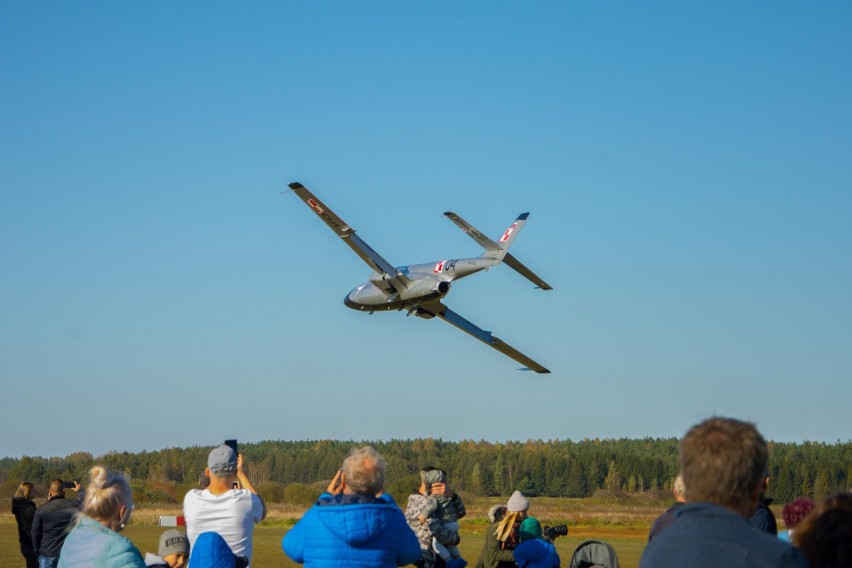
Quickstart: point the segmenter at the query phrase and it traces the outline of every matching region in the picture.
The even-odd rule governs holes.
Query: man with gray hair
[[[370,446],[352,450],[318,501],[283,538],[282,545],[285,553],[293,560],[308,567],[334,565],[358,567],[390,567],[409,565],[421,557],[420,548],[417,538],[407,524],[402,512],[390,496],[382,491],[386,466],[384,458]]]
[[[675,479],[673,484],[672,491],[675,498],[676,502],[669,507],[666,511],[655,520],[649,533],[648,539],[649,543],[665,529],[675,521],[678,512],[683,506],[686,500],[686,493],[682,475],[678,474]]]
[[[231,446],[224,444],[213,449],[209,454],[206,474],[209,478],[209,486],[204,489],[192,489],[185,496],[183,506],[187,535],[191,549],[199,535],[206,532],[215,532],[221,535],[236,556],[244,558],[246,562],[250,562],[253,544],[253,532],[254,524],[259,523],[266,515],[266,507],[245,473],[243,455],[237,454]],[[234,485],[237,480],[240,486]]]
[[[753,527],[747,521],[755,509],[768,457],[766,442],[753,424],[729,418],[712,417],[692,427],[680,443],[679,452],[680,469],[686,490],[686,504],[680,511],[675,522],[647,545],[640,561],[640,568],[806,568],[807,564],[800,552],[788,544]]]

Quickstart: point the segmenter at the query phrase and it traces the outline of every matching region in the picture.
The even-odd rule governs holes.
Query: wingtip
[[[304,188],[304,187],[301,183],[297,182],[293,182],[289,184],[290,189],[294,190]]]
[[[528,367],[523,367],[518,369],[519,371],[530,372],[534,372],[538,374],[550,374],[551,372],[550,370],[542,367],[539,369],[535,369]]]
[[[523,212],[525,213],[521,213],[518,217],[517,220],[526,220],[530,213],[528,212]]]
[[[451,211],[447,211],[443,213],[446,216],[451,216],[455,214]]]

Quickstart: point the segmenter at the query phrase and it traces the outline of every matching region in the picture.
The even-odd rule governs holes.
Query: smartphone
[[[70,482],[67,481],[63,484],[65,489],[71,489],[75,488],[76,484],[74,481],[70,481]]]
[[[236,439],[230,439],[224,441],[224,444],[232,448],[236,455],[239,455],[238,447],[238,443]]]

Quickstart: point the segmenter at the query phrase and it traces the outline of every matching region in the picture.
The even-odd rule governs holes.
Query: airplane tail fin
[[[506,229],[498,241],[493,240],[486,236],[477,229],[453,212],[444,212],[446,216],[486,250],[479,258],[489,258],[504,263],[532,282],[538,287],[545,290],[549,290],[553,288],[514,257],[508,251],[527,219],[529,212],[521,213],[510,227]]]

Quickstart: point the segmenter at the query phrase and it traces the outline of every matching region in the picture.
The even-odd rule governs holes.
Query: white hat
[[[519,512],[526,511],[529,507],[529,501],[521,492],[516,490],[512,494],[507,503],[507,510],[510,512]]]

